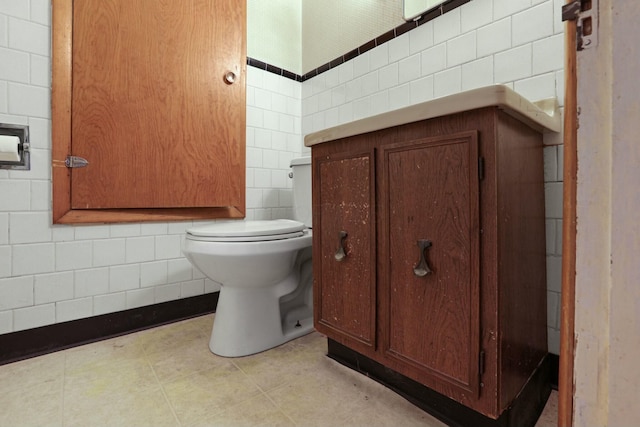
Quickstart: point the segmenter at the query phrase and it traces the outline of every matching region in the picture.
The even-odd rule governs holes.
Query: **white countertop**
[[[506,113],[542,132],[560,132],[562,128],[561,116],[558,111],[557,100],[553,98],[535,102],[531,102],[504,85],[493,85],[438,98],[425,102],[344,124],[306,135],[304,139],[305,146],[309,147],[316,144],[387,128],[423,120],[481,108],[494,106],[500,108]]]

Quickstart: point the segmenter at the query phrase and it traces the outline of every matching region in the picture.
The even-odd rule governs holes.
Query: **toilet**
[[[187,259],[207,277],[221,285],[209,348],[215,354],[226,357],[239,357],[257,353],[272,348],[313,331],[312,279],[311,182],[310,156],[291,161],[293,184],[293,220],[285,219],[254,221],[224,221],[187,229],[183,252]]]

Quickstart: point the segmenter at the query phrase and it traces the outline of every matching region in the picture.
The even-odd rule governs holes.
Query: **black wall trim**
[[[327,63],[308,72],[302,76],[253,58],[247,57],[247,65],[255,67],[299,82],[303,82],[320,74],[338,66],[358,56],[397,37],[458,7],[472,0],[448,0],[443,3],[425,12],[424,14],[412,21],[406,22],[395,28],[367,42],[355,49],[342,55]]]
[[[302,76],[264,62],[247,56],[247,65],[285,77],[295,81],[302,82]]]
[[[169,323],[215,312],[220,292],[215,292],[188,298],[161,303],[98,316],[66,322],[0,335],[0,365],[9,363],[105,339],[115,337]]]
[[[549,353],[549,357],[551,365],[550,377],[550,381],[552,389],[558,391],[559,371],[559,355]]]

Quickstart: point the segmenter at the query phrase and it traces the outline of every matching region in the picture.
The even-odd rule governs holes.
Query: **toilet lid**
[[[275,240],[301,236],[305,227],[303,223],[296,221],[284,219],[276,220],[234,221],[218,222],[203,226],[191,228],[187,230],[187,238],[191,237],[200,240],[223,241],[256,241]]]

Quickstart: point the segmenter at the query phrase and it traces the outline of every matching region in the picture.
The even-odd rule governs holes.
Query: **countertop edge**
[[[493,85],[454,94],[347,123],[308,134],[304,138],[304,145],[308,147],[321,143],[414,122],[477,109],[496,106],[515,118],[542,132],[561,132],[562,126],[556,98],[543,100],[534,103],[526,99],[505,85]]]

